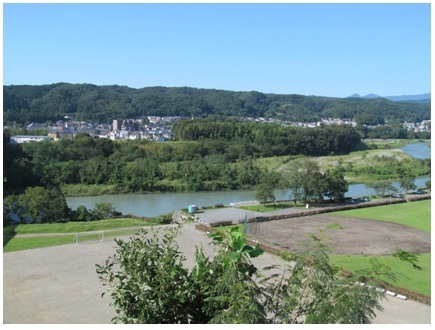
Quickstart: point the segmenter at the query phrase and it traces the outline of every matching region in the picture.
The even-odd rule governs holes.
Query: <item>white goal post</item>
[[[101,231],[94,232],[87,232],[75,233],[74,236],[74,244],[76,244],[76,245],[81,242],[98,241],[104,241],[104,233],[105,232]]]

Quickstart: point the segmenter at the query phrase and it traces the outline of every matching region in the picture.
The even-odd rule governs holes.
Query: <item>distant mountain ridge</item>
[[[406,102],[404,101],[419,102],[429,100],[431,99],[431,93],[428,93],[413,95],[389,96],[381,96],[374,94],[371,93],[364,96],[360,96],[359,94],[353,94],[347,98],[361,98],[368,99],[379,98],[383,98],[396,102]]]
[[[33,122],[55,122],[68,116],[78,120],[87,120],[95,122],[110,122],[115,119],[139,118],[147,116],[175,116],[205,118],[251,117],[256,118],[262,117],[273,118],[295,122],[316,122],[323,118],[350,118],[361,124],[374,125],[383,124],[388,120],[397,120],[411,122],[419,122],[430,119],[431,103],[421,101],[403,102],[394,102],[385,98],[345,98],[310,96],[295,94],[268,94],[255,91],[243,92],[185,87],[170,87],[156,86],[137,89],[118,85],[100,86],[89,84],[56,83],[49,85],[19,85],[3,86],[3,122],[8,123],[29,124]]]

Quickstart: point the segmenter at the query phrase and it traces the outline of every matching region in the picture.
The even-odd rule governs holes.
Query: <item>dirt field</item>
[[[329,245],[334,249],[334,253],[341,254],[358,255],[362,254],[367,255],[387,255],[395,252],[398,247],[404,250],[415,253],[423,253],[430,252],[431,246],[431,241],[430,234],[403,225],[380,221],[356,218],[339,217],[326,214],[311,216],[250,224],[250,233],[256,237],[260,241],[270,245],[277,245],[288,248],[291,251],[297,251],[301,242],[308,240],[308,233],[319,234],[318,229],[324,228],[329,224],[335,223],[346,229],[328,229],[326,236],[331,238]]]

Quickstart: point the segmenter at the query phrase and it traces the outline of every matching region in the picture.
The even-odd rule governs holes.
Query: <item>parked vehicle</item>
[[[393,194],[392,197],[399,198],[404,198],[404,195],[397,193],[395,194]]]

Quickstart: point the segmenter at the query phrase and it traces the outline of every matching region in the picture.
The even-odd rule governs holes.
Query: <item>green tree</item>
[[[184,258],[180,252],[179,248],[174,239],[178,231],[173,228],[164,232],[160,239],[156,230],[150,238],[145,231],[141,231],[137,237],[129,242],[114,239],[118,247],[114,256],[106,260],[104,266],[97,266],[98,277],[105,283],[111,286],[109,292],[112,298],[112,303],[118,314],[112,321],[116,323],[193,323],[190,303],[193,299],[192,295],[193,291],[187,268],[183,264]]]
[[[295,199],[303,198],[305,202],[312,198],[321,197],[324,190],[324,186],[318,163],[310,159],[304,159],[296,161],[291,164],[289,170],[284,175],[284,184],[292,193]]]
[[[339,270],[330,264],[328,254],[333,252],[327,244],[328,239],[325,235],[326,229],[321,229],[317,235],[309,234],[312,239],[303,244],[303,251],[293,254],[284,251],[280,254],[287,262],[278,281],[271,282],[266,290],[271,298],[266,300],[268,309],[273,316],[272,323],[303,323],[314,324],[337,323],[352,324],[369,323],[377,310],[382,310],[379,300],[383,297],[372,285],[379,284],[374,276],[368,276],[364,279],[366,285],[362,286],[359,283],[360,279],[358,275],[352,275],[348,277],[341,276]],[[339,225],[330,225],[327,227],[341,229]]]
[[[81,205],[73,212],[71,221],[91,221],[93,217],[92,213],[88,211],[86,207],[82,205]]]
[[[94,209],[91,210],[92,218],[95,220],[100,220],[109,218],[113,217],[117,213],[115,208],[112,203],[104,202],[99,202],[101,203],[96,203]]]
[[[323,178],[324,182],[325,189],[323,194],[331,199],[343,199],[345,194],[348,190],[348,184],[343,175],[341,169],[328,169],[325,173]]]
[[[3,203],[3,225],[4,227],[9,225],[13,223],[14,219],[14,217],[16,221],[18,219],[16,217],[19,212],[19,210],[17,206],[17,197],[14,195],[9,195],[4,198]]]
[[[366,187],[374,189],[377,195],[383,196],[388,192],[397,192],[397,188],[394,187],[391,181],[381,181],[377,182],[374,182],[366,184]]]
[[[28,221],[34,223],[68,222],[69,214],[70,211],[67,205],[65,198],[59,188],[51,188],[35,187],[33,188],[27,188],[24,194],[20,194],[17,199],[17,208],[20,212],[18,214],[23,221]]]
[[[274,191],[274,187],[270,181],[264,181],[257,186],[256,193],[256,199],[262,203],[265,204],[269,201],[274,201],[275,199]]]
[[[266,268],[273,273],[264,277],[251,261],[264,252],[259,246],[250,246],[238,227],[212,232],[209,236],[217,248],[213,260],[206,257],[201,247],[196,248],[194,268],[190,270],[183,264],[185,260],[176,241],[179,227],[166,227],[163,232],[155,231],[151,233],[141,231],[127,242],[115,240],[118,247],[114,255],[108,258],[103,265],[97,265],[97,272],[101,281],[110,288],[106,291],[112,298],[112,304],[118,315],[111,321],[126,323],[218,323],[222,324],[303,323],[370,323],[377,310],[383,310],[379,302],[385,295],[374,287],[384,287],[378,277],[395,281],[396,275],[389,264],[373,263],[372,267],[343,277],[339,269],[330,264],[328,255],[331,251],[327,243],[326,229],[322,229],[305,244],[302,251],[293,254],[281,253],[284,263],[282,267],[274,266]],[[419,268],[415,255],[399,250],[394,256]],[[329,225],[330,228],[340,229],[339,225]]]
[[[398,169],[399,177],[399,184],[402,189],[406,192],[409,190],[415,190],[416,186],[414,182],[415,180],[415,175],[414,175],[409,167],[404,167],[400,166]]]

